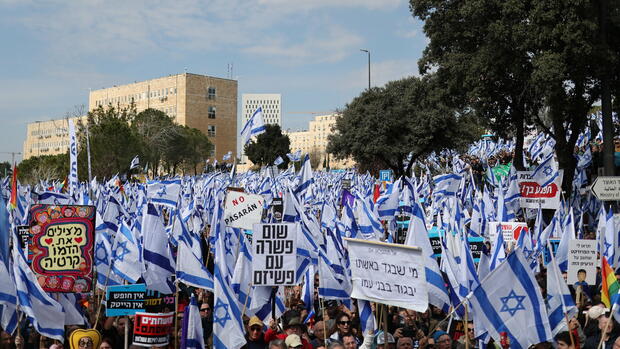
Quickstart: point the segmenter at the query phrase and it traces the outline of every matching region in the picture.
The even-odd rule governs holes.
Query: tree
[[[69,156],[67,151],[67,153],[55,155],[46,155],[31,157],[20,162],[18,166],[18,178],[22,183],[37,184],[41,180],[65,180],[69,172]]]
[[[104,108],[100,107],[88,113],[87,124],[81,124],[80,143],[78,158],[79,169],[78,174],[83,181],[87,177],[87,149],[85,128],[88,127],[91,157],[92,175],[101,178],[109,178],[119,173],[125,173],[129,168],[131,161],[135,155],[141,154],[140,140],[128,123],[136,116],[135,105],[119,110],[111,106]]]
[[[340,117],[336,120],[335,133],[329,136],[327,152],[341,159],[352,157],[362,168],[367,164],[373,164],[373,168],[379,166],[392,169],[397,177],[408,174],[415,160],[434,151],[456,147],[460,144],[468,143],[479,137],[483,133],[471,134],[471,128],[462,128],[465,114],[447,106],[441,100],[441,93],[432,75],[424,78],[412,77],[390,82],[384,87],[377,87],[367,90],[347,104]],[[403,164],[411,152],[412,158],[408,165]]]
[[[290,141],[288,136],[282,134],[280,126],[278,125],[267,124],[265,127],[265,132],[256,137],[256,141],[252,141],[244,147],[245,153],[254,164],[261,165],[271,165],[279,155],[285,162],[278,166],[281,168],[286,168],[289,160],[286,154],[290,152]]]
[[[4,177],[7,176],[11,176],[12,174],[12,165],[7,161],[5,161],[0,163],[0,176]]]
[[[136,115],[131,125],[132,130],[138,135],[141,142],[142,155],[141,160],[142,164],[150,163],[152,171],[156,177],[160,163],[163,159],[163,155],[164,149],[168,147],[167,141],[169,143],[171,134],[177,132],[175,123],[172,118],[167,115],[163,112],[155,109],[146,109]]]

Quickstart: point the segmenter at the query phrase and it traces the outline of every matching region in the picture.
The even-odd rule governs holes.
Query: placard
[[[557,249],[558,248],[561,240],[555,238],[551,238],[547,240],[551,246],[552,250],[553,251],[549,251],[548,247],[549,246],[545,245],[544,250],[543,260],[545,267],[551,260],[551,255],[550,253],[552,252],[555,257]]]
[[[434,254],[433,257],[436,258],[440,258],[441,256],[442,251],[441,240],[439,234],[440,231],[435,227],[433,227],[433,231],[432,229],[428,234],[432,249]]]
[[[278,222],[281,222],[283,217],[283,199],[278,197],[279,198],[273,198],[271,203],[272,207],[273,215],[274,219]]]
[[[28,250],[29,242],[31,238],[30,231],[30,226],[26,225],[19,225],[21,226],[17,226],[17,231],[19,238],[19,244],[22,250],[26,251]]]
[[[173,294],[161,294],[160,292],[152,290],[147,290],[145,294],[145,311],[149,313],[162,313],[176,310],[175,309],[174,304],[175,302],[175,298]]]
[[[586,283],[593,286],[596,282],[597,254],[597,240],[569,240],[568,269],[567,281],[569,285],[579,286],[575,283]]]
[[[251,229],[254,224],[260,223],[263,210],[263,199],[262,195],[248,194],[244,192],[229,188],[226,197],[224,219],[226,226],[245,229]]]
[[[292,223],[276,223],[272,224],[255,224],[253,227],[253,237],[252,244],[253,248],[252,269],[252,285],[257,286],[278,286],[283,285],[288,286],[296,284],[297,252],[296,246],[297,232],[297,225]]]
[[[348,247],[352,277],[352,292],[351,297],[396,306],[421,312],[427,311],[428,303],[428,296],[426,282],[424,257],[420,248],[393,244],[346,238]]]
[[[138,312],[145,312],[145,306],[144,302],[146,290],[145,284],[134,284],[132,285],[126,285],[108,286],[106,290],[106,316],[119,316],[134,315]]]
[[[39,204],[32,206],[30,213],[30,225],[31,243],[29,249],[32,255],[31,267],[36,276],[39,283],[46,292],[65,292],[82,293],[91,291],[92,279],[93,255],[95,217],[95,206],[64,205],[60,206]]]
[[[527,223],[523,222],[501,222],[501,228],[503,236],[504,242],[509,243],[518,240],[519,235],[523,231],[528,231]],[[489,235],[491,243],[495,242],[496,237],[497,233],[498,222],[489,222]]]
[[[468,241],[472,257],[474,262],[477,263],[481,260],[480,259],[483,249],[484,243],[484,238],[482,237],[470,237],[472,236],[468,237]]]
[[[148,347],[154,346],[158,347],[167,346],[169,342],[169,335],[173,326],[174,318],[174,311],[169,313],[159,313],[155,314],[145,313],[136,313],[135,317],[133,339],[133,345]]]
[[[559,209],[561,186],[563,175],[563,170],[559,170],[559,174],[553,183],[541,188],[539,184],[531,178],[532,171],[518,171],[517,174],[521,197],[520,198],[520,206],[526,208],[537,208],[541,207],[544,209]]]

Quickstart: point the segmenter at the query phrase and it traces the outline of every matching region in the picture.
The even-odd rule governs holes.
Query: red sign
[[[30,233],[32,237],[32,242],[29,246],[31,260],[31,267],[43,289],[48,292],[62,292],[79,293],[90,292],[93,275],[93,252],[95,221],[95,206],[59,205],[34,205],[30,211]]]
[[[173,326],[174,316],[174,311],[169,313],[136,313],[133,338],[133,345],[144,346],[148,347],[155,346],[167,346],[169,342],[169,335]]]
[[[560,170],[560,173],[554,182],[544,187],[542,187],[535,181],[531,179],[531,171],[520,171],[517,173],[521,196],[520,201],[521,206],[525,208],[536,208],[541,207],[547,209],[557,209],[559,205],[561,190],[561,185],[564,171]]]

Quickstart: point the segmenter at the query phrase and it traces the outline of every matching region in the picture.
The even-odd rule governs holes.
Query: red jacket
[[[278,333],[270,328],[265,332],[264,337],[264,339],[266,343],[268,343],[273,340],[276,339],[286,340],[287,334],[285,333]],[[303,349],[313,349],[312,345],[304,338],[303,337],[301,338]]]

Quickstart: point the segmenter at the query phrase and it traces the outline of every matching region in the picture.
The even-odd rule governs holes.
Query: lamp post
[[[371,80],[370,75],[371,77],[370,68],[370,51],[366,49],[360,49],[360,51],[365,52],[367,53],[368,59],[368,89],[372,88],[371,87]]]

